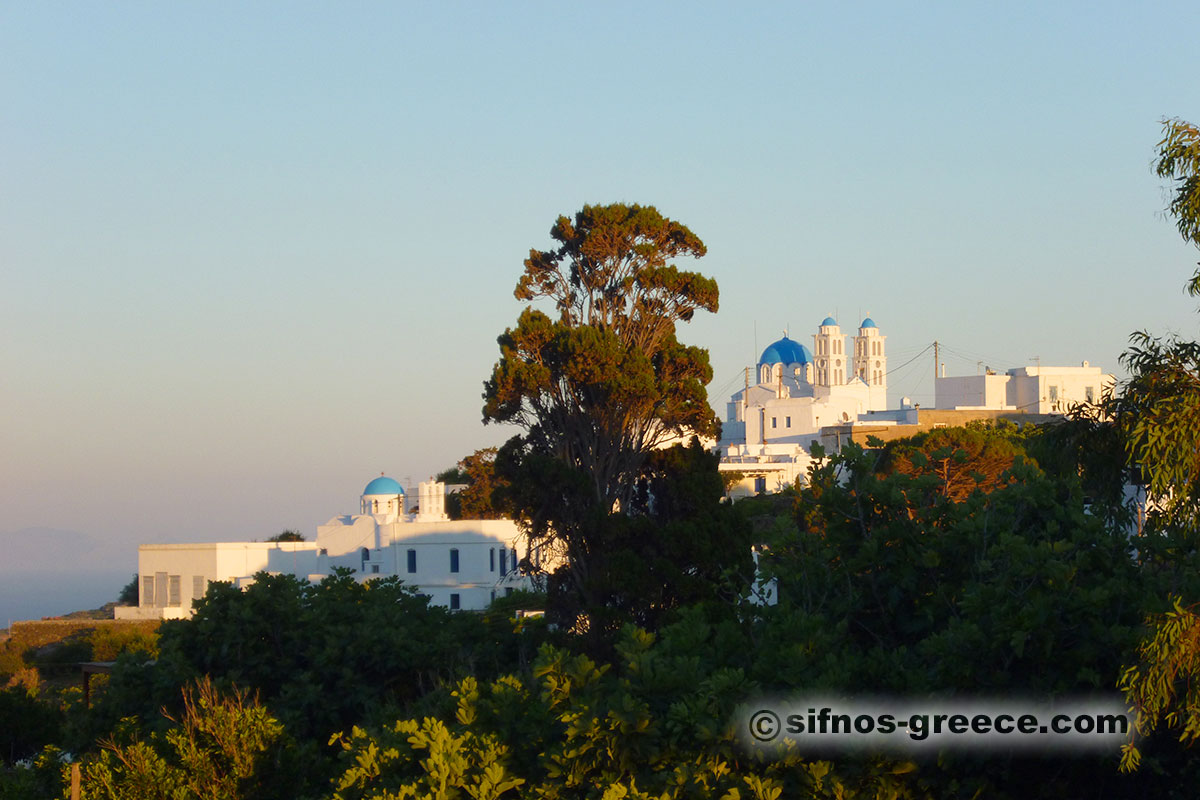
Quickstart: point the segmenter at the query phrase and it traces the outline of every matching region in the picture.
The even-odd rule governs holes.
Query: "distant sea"
[[[79,610],[90,610],[116,600],[122,588],[129,582],[137,568],[136,550],[115,549],[101,538],[81,532],[43,527],[33,527],[12,531],[0,531],[0,627],[8,627],[10,621],[56,616]]]
[[[11,621],[34,619],[65,614],[73,611],[93,609],[115,600],[123,587],[133,576],[133,571],[98,570],[94,572],[78,573],[28,571],[0,573],[0,627],[7,628]]]

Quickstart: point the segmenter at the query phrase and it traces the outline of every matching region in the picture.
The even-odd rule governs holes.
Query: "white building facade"
[[[522,536],[512,520],[450,520],[444,512],[445,485],[434,481],[420,484],[418,505],[406,513],[405,492],[397,481],[382,475],[369,483],[360,498],[359,513],[339,516],[318,527],[315,542],[241,542],[141,545],[138,557],[139,606],[116,608],[118,618],[182,618],[191,616],[193,602],[203,596],[212,581],[229,581],[240,588],[252,582],[256,573],[288,574],[317,583],[338,568],[350,569],[359,580],[396,576],[430,598],[431,602],[455,610],[483,610],[493,599],[519,589],[535,589],[532,579],[520,573],[520,559],[527,557],[537,566],[544,566],[539,553],[522,552]]]
[[[812,349],[785,336],[763,350],[756,367],[747,370],[746,386],[730,398],[722,428],[720,471],[741,475],[733,494],[781,490],[805,474],[812,460],[808,448],[824,426],[851,424],[867,413],[887,409],[887,366],[886,339],[870,316],[861,322],[851,344],[835,319],[826,316],[813,335]],[[750,382],[751,371],[756,381]]]
[[[988,370],[982,376],[938,377],[935,384],[935,404],[938,409],[963,409],[1014,410],[1039,414],[1065,414],[1072,406],[1097,402],[1115,386],[1115,377],[1084,361],[1077,367],[1038,366],[1014,368],[1001,375]]]
[[[887,338],[868,315],[859,326],[851,347],[834,318],[826,317],[816,329],[812,350],[786,336],[764,348],[756,366],[747,369],[746,386],[729,399],[722,428],[720,471],[735,478],[729,496],[780,491],[805,476],[813,462],[811,446],[815,440],[834,451],[845,441],[872,435],[885,439],[914,434],[923,429],[1017,414],[1027,416],[1066,414],[1072,406],[1098,400],[1116,384],[1114,376],[1084,362],[1078,367],[1019,367],[999,376],[988,370],[986,374],[966,377],[940,377],[936,380],[934,413],[924,412],[905,397],[894,410],[887,405]]]

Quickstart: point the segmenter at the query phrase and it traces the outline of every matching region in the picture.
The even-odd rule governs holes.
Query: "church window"
[[[449,606],[451,610],[460,610],[460,594],[456,593],[450,593],[450,604]]]
[[[451,548],[449,552],[450,558],[450,573],[459,573],[459,551],[455,548]]]
[[[417,551],[414,549],[408,549],[406,555],[406,564],[407,572],[410,574],[416,573],[417,569]]]

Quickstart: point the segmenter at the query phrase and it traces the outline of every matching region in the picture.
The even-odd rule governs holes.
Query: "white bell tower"
[[[886,410],[887,370],[887,362],[885,344],[886,336],[881,335],[875,322],[868,315],[862,322],[854,341],[854,375],[864,381],[871,389],[870,410]]]
[[[847,381],[847,369],[849,364],[845,348],[845,336],[841,334],[838,324],[831,316],[824,319],[814,337],[814,350],[816,365],[813,384],[826,387],[844,385]]]

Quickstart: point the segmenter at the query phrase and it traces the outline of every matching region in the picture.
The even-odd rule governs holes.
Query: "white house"
[[[406,511],[405,494],[398,481],[382,475],[368,483],[360,499],[359,513],[339,516],[318,527],[315,542],[237,542],[143,545],[138,548],[139,606],[116,609],[118,618],[178,618],[191,616],[193,601],[203,596],[210,581],[229,581],[238,586],[248,585],[258,571],[290,575],[316,582],[341,567],[352,570],[360,581],[395,575],[431,598],[431,602],[454,609],[476,610],[485,608],[495,597],[520,589],[534,589],[531,579],[519,573],[520,558],[528,555],[534,564],[543,565],[540,552],[521,554],[521,534],[512,520],[450,520],[444,512],[445,484],[432,481],[420,484],[417,509]]]
[[[982,376],[938,377],[935,383],[935,402],[937,409],[962,409],[1020,410],[1028,413],[1064,414],[1074,405],[1097,401],[1115,385],[1115,377],[1084,361],[1079,367],[1029,366],[1011,369],[1001,376],[988,369]]]

